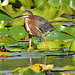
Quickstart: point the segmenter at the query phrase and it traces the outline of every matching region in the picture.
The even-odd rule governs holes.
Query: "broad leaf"
[[[18,44],[18,42],[16,40],[9,36],[0,36],[0,43],[12,44]]]
[[[0,31],[0,35],[11,35],[8,30],[7,28],[1,28]]]
[[[0,28],[4,28],[4,21],[2,21],[4,20],[0,21]]]
[[[10,34],[13,35],[12,37],[18,40],[21,40],[21,37],[26,36],[28,35],[24,28],[24,27],[16,25],[16,26],[11,27],[9,31]]]
[[[40,72],[42,73],[37,73],[30,69],[27,69],[27,70],[21,73],[20,75],[44,75],[44,73]]]
[[[27,69],[27,70],[21,73],[20,75],[39,75],[37,73],[30,69]]]
[[[34,0],[35,6],[37,8],[42,8],[43,3],[44,5],[45,0]]]
[[[50,40],[45,41],[47,42],[48,49],[50,50],[53,49],[51,50],[55,49],[54,50],[58,49],[62,47],[63,41],[54,40],[56,41]],[[43,43],[39,43],[37,46],[37,49],[45,49],[45,42],[41,42]]]
[[[65,71],[75,71],[75,66],[65,66],[65,67],[60,69],[60,70]]]
[[[30,7],[34,5],[32,1],[33,0],[19,0],[22,5],[30,8]]]
[[[75,39],[73,39],[73,40],[70,47],[70,51],[74,51],[75,53]]]
[[[60,6],[59,9],[59,11],[56,16],[58,17],[64,15],[74,15],[74,10],[68,6]],[[67,12],[66,10],[67,8]]]
[[[52,32],[48,32],[50,33],[46,36],[46,40],[50,40],[48,39],[54,40],[58,40],[56,39],[60,40],[73,39],[74,37],[64,33],[54,31]]]
[[[68,27],[57,25],[54,26],[56,30],[61,31],[63,31],[74,36],[75,36],[75,27]]]
[[[52,0],[48,0],[48,2],[49,2],[54,6],[62,5],[66,5],[70,6],[73,8],[75,8],[75,0]],[[72,1],[72,6],[71,6],[71,1]]]
[[[13,19],[7,15],[6,15],[2,13],[0,13],[0,22],[2,20],[7,21],[11,21]]]

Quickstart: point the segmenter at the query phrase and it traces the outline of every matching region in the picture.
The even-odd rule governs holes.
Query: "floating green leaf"
[[[34,71],[30,69],[27,69],[27,70],[21,73],[20,75],[44,75],[44,73],[40,72],[42,73],[37,73]]]
[[[68,22],[69,20],[69,19],[61,17],[57,17],[48,21],[53,22]],[[61,23],[61,25],[62,25],[62,24]]]
[[[37,8],[42,8],[43,3],[44,5],[45,0],[34,0],[35,6]]]
[[[9,36],[0,36],[0,43],[12,44],[18,44],[18,42],[16,40]]]
[[[0,35],[11,35],[8,30],[7,28],[1,28],[0,31]]]
[[[21,73],[20,75],[39,75],[37,73],[30,69],[27,69],[27,70]]]
[[[4,21],[2,21],[4,20],[0,21],[0,28],[4,28]]]
[[[67,71],[75,71],[75,66],[65,66],[65,67],[60,69],[60,70]]]
[[[70,6],[71,4],[71,0],[48,0],[48,2],[49,2],[54,6],[64,5],[63,6],[65,5]],[[70,7],[75,8],[75,0],[72,0],[72,6]]]
[[[34,6],[33,2],[31,1],[33,0],[19,0],[22,5],[26,7],[30,7],[29,8],[32,6]]]
[[[0,52],[0,57],[8,57],[15,56],[13,54],[5,52],[6,53]]]
[[[21,73],[21,75],[36,75],[34,74],[38,75],[40,75],[44,74],[40,72],[44,71],[42,72],[46,71],[49,71],[53,69],[54,65],[53,64],[49,65],[39,64],[36,64],[32,65],[28,66],[30,67],[19,68],[21,67],[14,69],[16,70],[11,71],[11,73],[13,73],[17,74]],[[31,72],[32,72],[32,73],[31,74]]]
[[[11,52],[21,52],[21,49],[10,49],[12,50],[8,50]]]
[[[69,27],[57,25],[53,26],[55,27],[55,29],[59,31],[63,31],[74,36],[75,36],[75,27]]]
[[[74,15],[74,10],[70,7],[66,5],[65,7],[64,5],[59,7],[59,11],[57,15],[57,17],[61,16],[62,15]],[[67,12],[66,10],[67,8]]]
[[[52,32],[48,32],[50,33],[46,36],[46,40],[50,40],[48,39],[54,40],[58,40],[56,39],[60,40],[73,39],[74,37],[64,33],[54,31]]]
[[[2,13],[0,13],[0,22],[2,20],[7,21],[11,21],[13,19],[7,15],[6,15]]]
[[[49,50],[54,49],[54,50],[58,49],[62,47],[63,41],[59,41],[55,40],[56,41],[50,40],[48,40],[46,41],[48,46]],[[43,43],[39,43],[37,46],[37,49],[45,49],[45,42],[41,42]]]
[[[17,40],[21,40],[21,37],[27,36],[29,34],[25,31],[24,27],[16,25],[16,26],[11,27],[9,31],[10,34],[14,36],[11,36]]]
[[[73,40],[70,47],[70,51],[74,51],[75,53],[75,39],[73,39]]]

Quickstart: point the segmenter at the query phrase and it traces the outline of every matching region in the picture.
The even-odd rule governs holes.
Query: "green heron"
[[[31,48],[31,40],[32,36],[41,36],[45,42],[45,48],[47,48],[47,44],[46,41],[45,36],[50,30],[50,32],[54,30],[55,30],[55,29],[50,22],[42,17],[35,15],[33,15],[33,13],[31,11],[27,10],[25,11],[20,15],[14,18],[14,19],[20,17],[24,17],[25,18],[24,22],[24,26],[26,30],[29,34],[29,45],[28,52]]]

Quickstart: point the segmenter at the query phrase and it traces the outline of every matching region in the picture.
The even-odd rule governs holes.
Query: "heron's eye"
[[[28,15],[28,13],[24,13],[23,15]]]

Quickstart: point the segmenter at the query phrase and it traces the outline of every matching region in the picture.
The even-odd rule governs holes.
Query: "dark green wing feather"
[[[38,16],[35,15],[37,20],[37,24],[39,25],[37,25],[39,29],[42,33],[55,30],[55,29],[50,22],[42,17]]]

